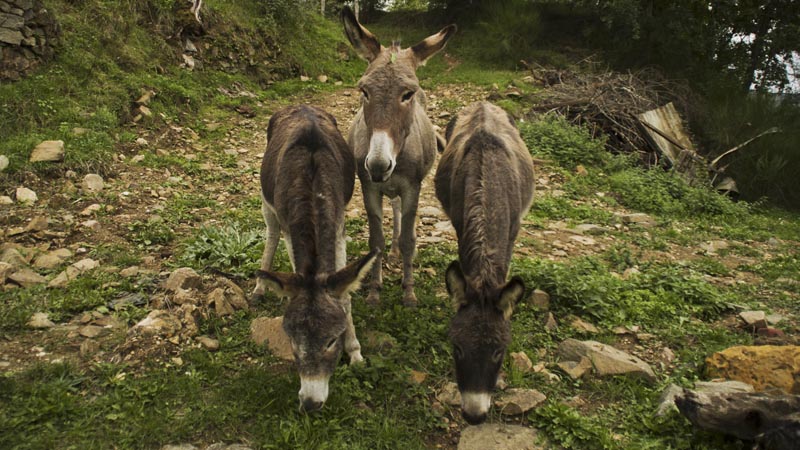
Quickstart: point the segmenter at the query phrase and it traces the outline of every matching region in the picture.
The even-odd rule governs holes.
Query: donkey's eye
[[[326,345],[326,350],[330,350],[334,347],[338,340],[338,338],[332,338]]]
[[[408,91],[404,93],[401,98],[402,100],[402,102],[407,102],[411,100],[415,93],[415,91]]]
[[[504,349],[498,349],[493,353],[492,358],[494,362],[498,362],[501,361],[504,355]]]
[[[455,358],[458,359],[462,359],[463,357],[463,353],[462,349],[458,346],[456,346],[454,345],[453,349]]]
[[[360,90],[364,98],[364,99],[369,100],[369,95],[365,89],[361,88],[360,89]]]

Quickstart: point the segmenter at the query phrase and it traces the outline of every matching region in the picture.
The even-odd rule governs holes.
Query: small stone
[[[44,141],[35,147],[32,152],[29,161],[32,162],[54,162],[63,161],[65,152],[64,142],[60,140],[53,140],[51,141]]]
[[[513,425],[502,423],[492,423],[488,422],[475,426],[468,426],[462,430],[458,443],[457,450],[541,450],[551,447],[538,443],[541,439],[536,429],[518,425]]]
[[[438,208],[434,206],[425,206],[418,209],[418,216],[423,217],[444,217],[444,213]]]
[[[33,263],[34,267],[42,269],[53,269],[61,265],[68,258],[72,256],[72,252],[67,249],[58,249],[36,257]]]
[[[9,161],[8,157],[4,155],[0,155],[0,172],[1,172],[6,169],[9,165]]]
[[[669,363],[673,362],[675,360],[676,356],[674,352],[668,347],[663,347],[661,351],[661,355],[662,359]]]
[[[207,299],[207,304],[213,304],[215,309],[216,315],[220,317],[228,315],[232,315],[235,311],[232,305],[227,301],[225,293],[225,289],[221,288],[217,288],[208,294]]]
[[[83,216],[89,216],[102,209],[102,205],[96,203],[88,206],[82,210],[80,214]]]
[[[251,339],[258,345],[262,345],[266,344],[272,354],[281,359],[288,361],[293,361],[294,357],[290,340],[283,329],[282,325],[283,319],[282,315],[274,318],[262,317],[253,320],[250,327],[251,335]]]
[[[35,192],[27,188],[23,187],[18,187],[16,190],[16,202],[23,204],[32,204],[36,202],[38,198]]]
[[[84,178],[81,185],[84,190],[91,193],[96,193],[101,192],[104,188],[105,184],[103,179],[100,175],[94,174],[87,174]]]
[[[548,293],[544,291],[539,289],[535,289],[532,293],[529,298],[529,304],[536,307],[540,310],[545,311],[549,310],[550,302],[550,297]]]
[[[28,261],[17,248],[6,248],[0,255],[0,262],[4,262],[8,264],[14,268],[18,268],[24,266],[28,264]]]
[[[328,77],[325,75],[319,75],[317,78],[317,80],[321,83],[325,83],[328,81]]]
[[[184,268],[179,268],[172,272],[163,287],[168,291],[177,292],[178,289],[191,289],[193,288],[198,289],[202,288],[202,279],[193,268],[183,267]]]
[[[575,170],[576,175],[583,177],[588,176],[589,174],[587,169],[582,165],[578,165]]]
[[[756,330],[767,327],[766,314],[762,311],[744,311],[739,314],[739,318],[744,322],[744,326],[749,329]]]
[[[562,361],[574,361],[579,362],[584,357],[589,359],[596,375],[600,376],[629,375],[642,378],[649,382],[654,382],[656,378],[655,374],[649,365],[637,357],[617,349],[611,346],[594,341],[579,341],[575,339],[567,339],[559,344],[558,349],[559,356]]]
[[[133,266],[123,269],[119,272],[119,275],[128,278],[134,277],[138,275],[140,271],[139,267],[137,266]]]
[[[553,331],[557,329],[558,325],[554,316],[552,312],[548,312],[546,318],[544,325],[545,329],[549,331]]]
[[[409,374],[409,380],[414,384],[420,385],[421,384],[426,380],[428,375],[427,373],[414,370],[411,370]]]
[[[510,388],[494,402],[502,415],[518,415],[526,413],[546,400],[546,396],[537,390],[533,389]]]
[[[219,349],[220,344],[218,340],[211,338],[207,336],[198,336],[196,339],[201,346],[207,350],[211,351],[215,351]]]
[[[302,76],[301,74],[300,79],[302,82],[306,82],[310,81],[310,77],[303,75]]]
[[[9,196],[8,196],[2,195],[4,196],[0,196],[0,205],[9,205],[13,204],[13,199]]]
[[[615,214],[615,217],[619,218],[623,224],[629,225],[634,224],[646,227],[655,225],[656,223],[654,219],[648,215],[644,213],[631,213],[629,214]]]
[[[181,330],[182,324],[178,318],[166,311],[160,310],[153,310],[142,320],[132,327],[131,332],[140,332],[146,335],[158,335],[166,337],[171,337]]]
[[[50,328],[56,325],[49,318],[47,313],[39,312],[33,314],[27,325],[32,328],[42,329],[43,328]]]
[[[94,338],[99,336],[104,333],[106,329],[102,327],[94,325],[87,325],[81,328],[77,331],[81,336],[89,338]]]
[[[138,137],[135,142],[138,146],[143,147],[147,147],[149,144],[147,140],[141,137]]]
[[[779,314],[770,314],[766,316],[767,323],[770,325],[775,325],[784,320],[786,318],[785,317]]]
[[[41,216],[36,216],[25,226],[25,231],[30,232],[34,232],[43,231],[48,228],[48,221],[47,217]]]
[[[12,281],[25,288],[41,284],[47,281],[45,278],[32,270],[27,268],[23,268],[9,275],[8,275],[7,279]]]
[[[589,334],[598,334],[599,332],[596,326],[579,318],[575,318],[571,323],[571,327],[579,332]]]
[[[523,373],[529,373],[533,371],[533,363],[525,352],[514,352],[510,354],[512,362],[512,366],[519,371]]]
[[[9,274],[11,274],[14,270],[14,266],[9,263],[4,261],[0,261],[0,289],[4,285]]]
[[[436,394],[436,399],[445,404],[452,406],[459,406],[461,403],[461,396],[457,384],[453,382],[446,382],[442,387]]]
[[[97,220],[91,219],[93,220],[88,220],[80,223],[81,227],[89,229],[95,231],[99,230],[101,228],[101,224]]]

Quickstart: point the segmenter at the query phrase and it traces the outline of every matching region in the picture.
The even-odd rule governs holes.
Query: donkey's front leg
[[[399,239],[401,232],[401,219],[402,215],[401,202],[401,197],[397,196],[391,200],[393,215],[393,228],[390,256],[389,260],[393,263],[401,258]]]
[[[347,324],[344,334],[344,348],[350,358],[351,365],[363,361],[360,343],[357,338],[352,317],[351,300],[350,294],[346,294],[339,300],[346,315]],[[344,223],[344,219],[342,216],[341,221],[342,225],[337,237],[336,254],[336,271],[342,269],[346,264],[346,237]]]
[[[362,191],[368,218],[369,234],[369,245],[371,249],[380,249],[383,253],[385,246],[385,240],[382,227],[382,194],[379,189],[367,183],[362,183]],[[376,305],[380,304],[380,294],[382,287],[382,253],[379,253],[373,265],[368,295],[366,300],[367,304]]]
[[[262,195],[262,214],[267,228],[265,245],[261,260],[261,270],[268,271],[272,268],[274,257],[280,238],[281,233],[279,226],[279,222],[275,211],[266,201]],[[263,279],[259,277],[256,282],[256,286],[251,297],[251,302],[257,302],[263,299],[266,283]]]
[[[400,239],[399,240],[403,263],[403,303],[407,306],[412,307],[416,307],[417,303],[417,299],[414,293],[413,262],[416,246],[416,236],[415,229],[419,195],[419,187],[409,192],[404,192],[401,197],[402,201],[401,207],[402,211],[401,228]]]

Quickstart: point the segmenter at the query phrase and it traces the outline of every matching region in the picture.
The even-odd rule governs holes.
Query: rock
[[[48,228],[48,219],[43,216],[36,216],[26,225],[25,230],[27,232],[34,232],[43,231]]]
[[[423,383],[427,378],[428,374],[427,373],[414,370],[411,370],[409,374],[409,381],[415,384],[419,385]]]
[[[84,258],[70,266],[77,269],[81,273],[91,270],[99,266],[99,262],[90,258]]]
[[[622,223],[627,225],[634,224],[641,226],[652,226],[656,224],[655,220],[647,214],[643,213],[638,213],[622,214],[616,213],[615,217],[619,219]]]
[[[536,429],[517,425],[512,425],[501,423],[484,423],[479,425],[466,427],[462,430],[457,450],[542,450],[549,447],[536,443],[541,440]]]
[[[53,140],[49,141],[43,141],[33,149],[29,161],[32,162],[54,162],[63,161],[65,152],[64,142],[60,140]]]
[[[579,332],[583,333],[592,334],[598,334],[599,330],[592,324],[581,319],[576,317],[571,323],[571,327]]]
[[[436,394],[436,399],[442,403],[452,406],[461,406],[461,396],[457,384],[453,382],[446,382]]]
[[[709,377],[741,381],[752,385],[756,391],[764,391],[772,388],[776,388],[790,394],[800,394],[800,369],[800,346],[794,345],[778,346],[765,345],[761,346],[735,346],[714,354],[706,359],[706,372]]]
[[[13,200],[12,198],[8,196],[3,195],[1,196],[0,197],[0,205],[9,205],[13,204]]]
[[[50,328],[56,325],[49,318],[47,313],[39,312],[33,314],[27,325],[32,328],[42,329],[43,328]]]
[[[533,306],[543,311],[549,310],[550,301],[550,297],[548,293],[544,291],[536,288],[528,298],[528,303]]]
[[[0,155],[0,172],[1,172],[6,169],[9,165],[9,161],[8,157],[4,155]]]
[[[63,271],[60,273],[48,283],[48,288],[63,288],[71,281],[76,278],[81,274],[95,268],[100,264],[96,261],[89,258],[85,258],[69,266]]]
[[[82,327],[78,330],[79,335],[89,338],[94,338],[99,336],[108,330],[100,326],[92,325],[87,325]]]
[[[328,77],[325,75],[319,75],[317,78],[317,80],[321,83],[325,83],[328,81]]]
[[[141,137],[138,137],[135,142],[138,146],[143,147],[147,147],[149,144],[147,140]]]
[[[742,382],[734,381],[708,382],[699,381],[695,383],[695,390],[699,392],[711,393],[730,394],[744,392],[754,392],[753,386]],[[656,416],[662,416],[675,407],[675,398],[683,393],[683,388],[674,384],[671,384],[662,392],[656,412]]]
[[[9,274],[13,273],[14,266],[4,261],[0,261],[0,289],[4,285]]]
[[[438,208],[434,206],[424,206],[418,209],[418,217],[444,217],[444,213]]]
[[[101,192],[104,188],[104,182],[103,178],[99,175],[95,174],[87,174],[83,179],[81,186],[84,191],[92,193],[96,193]]]
[[[81,356],[84,358],[87,358],[97,353],[100,349],[100,344],[98,341],[90,339],[85,339],[80,345],[79,351]]]
[[[226,299],[234,309],[241,310],[249,310],[249,304],[246,296],[243,290],[236,284],[232,281],[226,278],[221,278],[220,281],[225,287],[225,291]]]
[[[207,350],[211,351],[215,351],[219,349],[220,344],[218,340],[211,338],[207,336],[197,336],[196,340],[201,346]]]
[[[743,322],[745,327],[752,330],[758,330],[767,327],[767,323],[766,314],[762,311],[744,311],[739,313],[739,317]]]
[[[246,446],[242,444],[231,444],[219,443],[214,443],[204,449],[206,450],[252,450],[251,447]]]
[[[785,317],[779,314],[775,313],[774,314],[770,314],[766,316],[767,323],[770,325],[775,325],[784,320],[786,318]]]
[[[548,312],[545,320],[544,325],[545,329],[549,331],[553,331],[557,329],[558,325],[552,312]]]
[[[191,444],[167,444],[169,445],[164,445],[159,449],[162,450],[199,450],[198,448]]]
[[[610,346],[594,341],[579,341],[575,339],[567,339],[559,344],[558,351],[559,357],[564,361],[580,361],[580,357],[586,357],[591,361],[595,374],[601,377],[612,375],[629,375],[639,377],[651,382],[657,381],[652,369],[647,363],[636,357]]]
[[[709,241],[698,246],[707,253],[712,255],[716,254],[721,250],[727,249],[729,246],[728,242],[720,240],[712,240],[714,241]]]
[[[217,288],[208,294],[207,299],[207,304],[213,304],[215,309],[216,315],[220,317],[233,314],[235,311],[232,305],[228,301],[225,294],[225,289],[221,288]]]
[[[670,363],[675,360],[676,356],[672,350],[668,347],[663,347],[661,351],[661,358],[667,362]]]
[[[518,415],[526,413],[546,400],[546,396],[537,390],[533,389],[512,388],[508,390],[494,402],[495,407],[499,409],[501,414],[506,415]]]
[[[108,308],[115,311],[121,310],[131,305],[140,307],[145,305],[147,302],[147,300],[143,294],[139,293],[128,293],[121,296],[110,301],[107,305]]]
[[[574,231],[580,234],[594,235],[598,235],[606,233],[609,231],[607,228],[594,224],[580,224],[575,226]]]
[[[18,249],[14,248],[6,248],[0,255],[0,261],[8,264],[14,268],[18,268],[24,266],[28,264],[28,260],[20,253]]]
[[[529,373],[533,371],[533,363],[525,352],[515,352],[510,354],[511,359],[513,367],[523,373]]]
[[[137,276],[140,272],[140,268],[139,267],[134,265],[121,270],[120,269],[119,275],[126,278],[129,278]]]
[[[590,246],[594,246],[596,245],[596,241],[592,238],[587,236],[577,235],[571,235],[573,236],[569,236],[569,240],[572,241],[576,242],[583,245]]]
[[[675,398],[683,393],[683,388],[675,384],[671,383],[662,393],[659,400],[659,405],[657,406],[655,415],[661,417],[671,410],[676,409],[675,402]]]
[[[183,268],[179,268],[172,272],[164,284],[164,288],[168,291],[176,292],[180,289],[191,289],[193,288],[198,289],[202,288],[202,279],[193,268],[184,267]]]
[[[152,336],[157,335],[168,337],[172,337],[181,330],[182,326],[181,321],[175,316],[164,310],[153,310],[143,319],[131,328],[131,332],[139,332],[143,334]]]
[[[27,188],[23,187],[18,187],[16,190],[16,202],[23,204],[32,204],[36,202],[38,198],[35,192]]]
[[[37,256],[34,260],[33,265],[35,268],[46,269],[53,269],[61,265],[72,254],[66,249],[61,249],[59,250],[50,252]],[[60,250],[64,250],[70,254],[65,256],[64,257],[64,252]]]
[[[288,361],[293,361],[294,359],[290,340],[284,331],[282,325],[283,317],[279,316],[274,318],[262,317],[253,320],[250,327],[251,335],[251,339],[258,345],[262,345],[266,344],[272,354],[281,359]]]
[[[582,357],[577,361],[562,361],[557,364],[560,369],[573,379],[580,379],[587,373],[591,372],[593,367],[590,359],[586,357]]]
[[[30,287],[39,284],[46,282],[47,280],[42,276],[32,270],[27,268],[23,268],[16,271],[7,276],[7,279],[16,283],[24,288]]]

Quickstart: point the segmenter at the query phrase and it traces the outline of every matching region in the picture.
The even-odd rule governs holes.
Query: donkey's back
[[[511,117],[499,107],[487,102],[476,102],[464,109],[449,124],[446,131],[447,147],[441,158],[435,179],[436,194],[451,220],[459,238],[459,258],[468,278],[482,273],[484,277],[489,276],[496,286],[505,282],[514,241],[518,232],[521,218],[527,212],[533,197],[533,171],[531,157]]]

